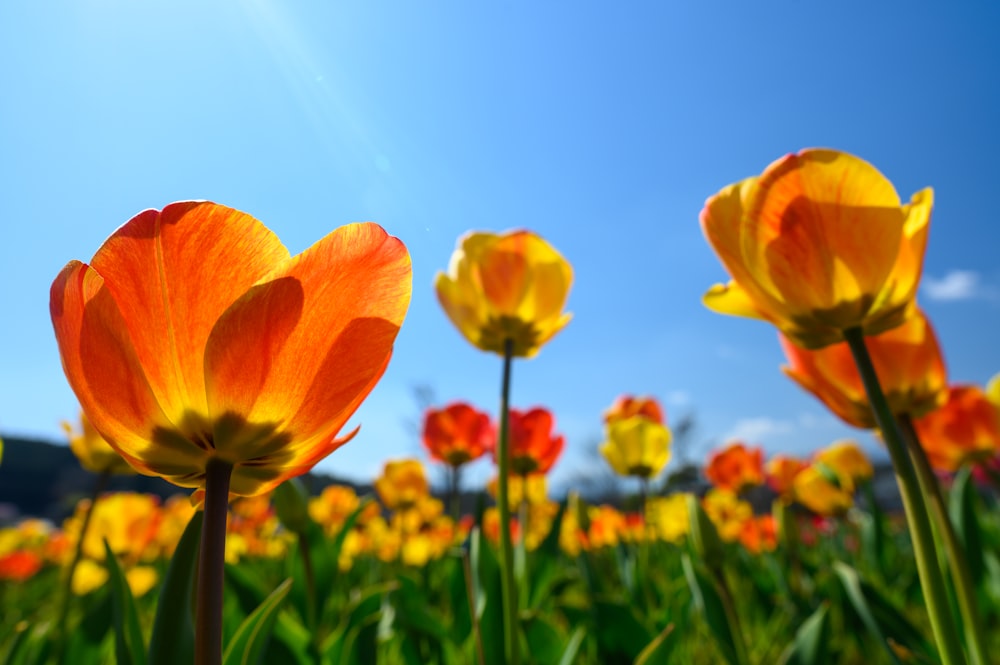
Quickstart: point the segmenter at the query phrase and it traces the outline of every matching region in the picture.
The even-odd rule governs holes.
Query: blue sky
[[[982,383],[1000,369],[1000,235],[994,194],[1000,178],[1000,43],[995,38],[1000,8],[987,2],[931,7],[923,3],[703,2],[470,2],[82,0],[71,3],[9,2],[0,4],[0,201],[0,433],[62,440],[59,421],[74,418],[77,404],[63,377],[47,311],[50,282],[69,258],[88,260],[111,231],[143,209],[201,197],[250,212],[270,227],[297,253],[343,222],[376,220],[408,245],[415,265],[413,302],[386,376],[356,416],[362,433],[318,468],[363,480],[373,477],[384,459],[422,453],[408,422],[418,418],[413,387],[432,387],[438,403],[461,398],[495,413],[501,362],[464,342],[439,308],[431,285],[436,272],[445,268],[458,236],[470,229],[532,228],[570,259],[577,275],[568,306],[576,318],[535,359],[514,365],[513,405],[551,407],[569,444],[554,473],[556,483],[592,461],[602,411],[622,392],[661,398],[671,419],[696,414],[695,457],[734,435],[774,451],[806,453],[848,434],[875,448],[869,435],[846,429],[783,375],[775,331],[763,323],[714,315],[699,304],[702,292],[726,275],[702,236],[697,219],[705,199],[730,182],[758,173],[773,159],[808,146],[835,147],[865,157],[893,181],[904,200],[923,186],[934,186],[936,200],[920,300],[938,329],[953,381]],[[491,473],[484,461],[474,475]]]

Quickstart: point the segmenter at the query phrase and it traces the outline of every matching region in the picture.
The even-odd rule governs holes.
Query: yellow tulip
[[[834,469],[818,462],[798,472],[793,481],[793,492],[796,500],[814,513],[824,516],[834,516],[844,514],[853,504],[854,483],[849,475],[839,473]]]
[[[816,453],[815,460],[825,464],[836,472],[838,476],[844,475],[848,476],[855,482],[871,479],[874,472],[871,462],[855,441],[844,439],[836,442]]]
[[[563,312],[573,278],[571,265],[542,238],[530,231],[519,230],[501,234],[474,231],[462,237],[452,257],[447,273],[438,273],[435,284],[439,301],[456,327],[475,347],[503,355],[506,340],[511,340],[513,356],[533,357],[540,348],[569,322],[571,315]]]
[[[646,479],[657,475],[669,461],[670,453],[671,432],[667,427],[642,416],[633,416],[628,418],[610,421],[607,426],[607,440],[600,448],[601,453],[617,474],[624,476],[634,476]]]
[[[802,348],[816,349],[843,340],[843,330],[860,327],[868,336],[899,326],[913,313],[933,201],[933,192],[926,188],[913,196],[910,203],[903,206],[893,186],[873,165],[846,153],[825,149],[810,149],[775,160],[761,175],[730,185],[708,200],[701,214],[702,229],[733,281],[712,287],[703,299],[707,307],[721,313],[768,320]]]
[[[120,454],[113,449],[110,445],[96,430],[82,411],[80,415],[81,431],[77,432],[69,422],[63,422],[62,426],[68,437],[71,450],[85,469],[94,473],[102,473],[126,475],[137,473],[128,464]]]

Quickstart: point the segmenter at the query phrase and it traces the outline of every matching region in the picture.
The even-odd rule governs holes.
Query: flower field
[[[617,476],[635,479],[639,490],[623,505],[591,504],[577,492],[553,497],[546,476],[568,446],[550,409],[509,404],[518,363],[537,356],[573,320],[566,307],[575,272],[567,258],[531,230],[467,233],[434,283],[440,306],[474,351],[496,355],[499,408],[495,414],[465,401],[433,406],[423,416],[422,441],[430,460],[448,470],[448,488],[432,494],[427,470],[418,459],[386,459],[372,497],[335,484],[312,492],[299,477],[358,433],[341,431],[384,374],[409,306],[412,286],[410,255],[401,241],[373,222],[340,227],[294,257],[261,222],[239,211],[209,202],[183,202],[140,213],[112,234],[89,263],[72,261],[54,278],[49,308],[66,376],[82,407],[80,421],[65,428],[74,455],[96,478],[93,494],[60,526],[32,518],[0,528],[0,660],[11,665],[220,663],[548,665],[642,663],[831,665],[861,663],[983,665],[1000,662],[1000,374],[987,386],[950,383],[932,323],[915,302],[934,199],[928,188],[902,203],[892,184],[872,165],[848,153],[812,148],[788,155],[710,197],[701,213],[702,230],[731,280],[708,289],[703,301],[712,311],[766,321],[780,330],[787,375],[850,426],[877,432],[889,455],[903,508],[890,510],[875,500],[872,463],[855,441],[834,441],[807,457],[770,456],[746,442],[731,441],[704,460],[702,492],[670,493],[660,481],[674,444],[668,415],[655,397],[624,394],[593,420],[604,423],[600,454]],[[179,487],[170,500],[102,489],[113,474],[157,475]],[[462,467],[485,456],[493,459],[497,476],[484,487],[461,487]],[[476,509],[462,511],[461,490],[477,494]]]

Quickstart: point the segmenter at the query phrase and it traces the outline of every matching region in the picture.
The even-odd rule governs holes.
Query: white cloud
[[[966,270],[952,270],[939,280],[928,276],[924,277],[922,287],[924,292],[930,300],[939,301],[954,301],[974,299],[984,295],[980,286],[980,277],[977,272]]]
[[[736,439],[751,444],[756,444],[770,436],[787,434],[793,431],[794,427],[791,422],[764,416],[739,420],[723,437],[726,441]]]

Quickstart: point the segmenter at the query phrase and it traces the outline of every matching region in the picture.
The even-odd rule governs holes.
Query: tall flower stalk
[[[934,636],[939,648],[943,665],[960,665],[966,662],[953,616],[950,610],[924,497],[915,471],[895,418],[884,395],[865,343],[862,329],[854,328],[844,331],[844,335],[854,357],[894,468],[912,538],[917,567]]]

